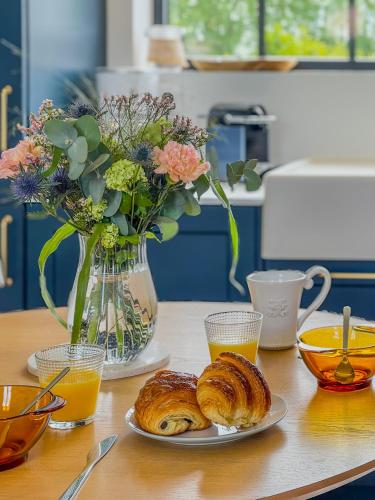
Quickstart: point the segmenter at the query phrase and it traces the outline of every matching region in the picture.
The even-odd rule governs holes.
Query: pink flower
[[[163,174],[168,173],[170,178],[173,182],[177,182],[181,181],[185,183],[191,182],[195,180],[210,169],[210,165],[208,161],[204,162],[201,159],[197,150],[191,145],[182,145],[174,141],[169,141],[162,151],[158,146],[153,149],[153,161],[159,165],[155,170],[156,173]]]
[[[40,154],[40,148],[34,146],[34,145],[29,139],[23,139],[14,147],[2,152],[0,163],[0,179],[2,179],[13,176],[19,172],[19,165],[22,164],[25,168],[31,163],[39,158]]]

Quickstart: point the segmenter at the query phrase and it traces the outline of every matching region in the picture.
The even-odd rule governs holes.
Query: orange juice
[[[220,353],[227,351],[238,353],[242,355],[246,358],[253,363],[256,363],[257,348],[258,348],[257,342],[252,342],[237,344],[220,344],[209,342],[208,344],[211,358],[212,362],[216,360]]]
[[[66,407],[54,413],[53,420],[57,421],[68,422],[84,419],[91,416],[95,413],[100,384],[100,377],[97,371],[93,370],[83,370],[79,371],[71,371],[59,382],[53,388],[53,393],[62,397],[67,401]],[[42,386],[46,386],[57,374],[54,374],[40,382]]]

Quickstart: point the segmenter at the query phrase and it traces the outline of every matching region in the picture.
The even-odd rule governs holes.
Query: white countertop
[[[222,183],[223,188],[232,206],[262,206],[265,198],[265,193],[263,185],[256,191],[251,192],[247,191],[243,183],[238,184],[234,186],[233,191],[227,183]],[[211,189],[210,189],[201,197],[200,202],[201,205],[221,205],[221,202],[217,198]]]

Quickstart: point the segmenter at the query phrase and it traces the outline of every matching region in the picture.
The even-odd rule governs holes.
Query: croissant
[[[198,381],[197,392],[197,399],[202,412],[205,416],[213,422],[227,426],[237,426],[248,427],[259,422],[269,411],[271,403],[271,397],[269,388],[260,370],[243,356],[232,352],[222,352],[215,361],[204,370]]]
[[[141,390],[135,404],[135,416],[140,426],[148,432],[160,435],[173,435],[182,433],[188,430],[200,430],[205,429],[212,424],[202,413],[198,405],[196,396],[197,378],[195,375],[167,370],[163,370],[156,373],[153,377],[149,379]]]

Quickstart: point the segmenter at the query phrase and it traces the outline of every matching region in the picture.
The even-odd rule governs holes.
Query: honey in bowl
[[[327,390],[343,392],[351,391],[365,388],[370,384],[375,371],[375,327],[366,325],[354,326],[350,329],[347,356],[347,358],[354,370],[354,379],[351,383],[345,384],[339,382],[335,375],[335,371],[343,358],[344,352],[342,348],[343,343],[342,326],[329,326],[318,328],[304,332],[299,336],[298,343],[298,347],[302,358],[308,368],[317,379],[320,387]]]

